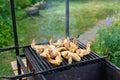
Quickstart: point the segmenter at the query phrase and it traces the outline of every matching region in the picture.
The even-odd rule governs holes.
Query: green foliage
[[[118,66],[120,66],[120,27],[112,26],[110,27],[106,29],[107,28],[103,29],[99,29],[98,34],[99,35],[97,39],[96,39],[92,45],[92,49],[98,53],[102,55],[107,55],[109,52],[109,55],[108,60],[112,61],[114,63]]]
[[[18,9],[24,9],[26,7],[31,5],[32,0],[14,0],[15,2],[15,8]]]
[[[2,14],[4,14],[8,15],[10,10],[9,0],[0,0],[0,14],[4,15]]]
[[[9,18],[0,16],[0,48],[2,48],[11,44],[12,42],[13,37],[12,34],[12,28],[10,23],[11,23]]]
[[[16,13],[16,18],[17,20],[21,20],[27,17],[27,15],[25,11],[21,9],[19,10],[17,10]]]
[[[115,26],[120,26],[120,19],[117,19],[114,23]]]
[[[116,51],[113,55],[113,57],[112,62],[116,65],[120,67],[120,51]]]

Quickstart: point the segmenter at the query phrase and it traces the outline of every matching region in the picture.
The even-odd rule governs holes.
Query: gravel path
[[[87,31],[79,36],[78,40],[85,44],[90,41],[94,39],[96,35],[97,31],[100,27],[105,27],[106,25],[106,20],[103,20],[99,22],[98,21],[97,25]]]

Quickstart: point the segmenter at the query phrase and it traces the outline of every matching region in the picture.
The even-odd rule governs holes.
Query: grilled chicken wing
[[[70,42],[70,44],[69,51],[74,52],[78,49],[78,46],[72,42]]]
[[[80,61],[81,59],[78,54],[70,52],[68,55],[68,58],[71,58],[76,61]],[[67,62],[70,64],[73,62],[71,60],[71,62]],[[69,59],[67,60],[69,61]]]
[[[54,38],[50,39],[49,44],[52,45],[53,45],[57,47],[63,46],[63,41],[64,40],[60,39],[55,43],[54,44],[54,39],[52,39]]]
[[[65,59],[68,59],[68,54],[71,52],[69,51],[62,51],[61,54]]]
[[[77,38],[75,36],[73,39],[73,43],[76,44],[77,44]]]
[[[86,48],[87,49],[77,49],[76,52],[80,57],[84,57],[84,56],[89,54],[91,50],[90,47],[90,43],[87,43]]]
[[[53,45],[54,41],[54,39],[52,37],[49,42],[50,45]]]
[[[70,45],[70,42],[69,37],[65,39],[64,38],[63,44],[65,48],[66,46],[66,49],[69,49]]]
[[[87,55],[88,54],[89,54],[91,50],[90,47],[90,42],[88,42],[86,46]]]
[[[36,43],[34,39],[31,44],[31,47],[35,50],[36,50],[37,53],[42,53],[44,50],[44,46],[42,45],[36,45]]]
[[[76,52],[80,57],[84,57],[84,51],[87,51],[82,49],[77,49]]]
[[[41,54],[38,54],[42,57],[45,57],[46,59],[46,54],[50,54],[51,53],[49,49],[45,49]]]
[[[59,51],[59,52],[67,50],[65,47],[60,47],[56,49]]]
[[[48,46],[50,47],[51,53],[50,54],[51,58],[53,58],[57,56],[59,52],[55,46],[53,45]]]
[[[61,54],[60,54],[56,56],[55,61],[53,58],[52,60],[49,54],[46,54],[46,57],[49,62],[54,65],[59,66],[61,63],[63,59],[62,60]]]
[[[69,56],[68,60],[68,64],[72,64],[72,60],[73,60],[71,56]]]
[[[78,61],[82,60],[81,59],[78,54],[70,52],[71,51],[63,51],[62,53],[61,51],[61,55],[66,59],[68,59],[68,64],[71,64],[72,62],[72,60]]]
[[[63,46],[63,40],[59,39],[56,43],[52,44],[58,47]]]

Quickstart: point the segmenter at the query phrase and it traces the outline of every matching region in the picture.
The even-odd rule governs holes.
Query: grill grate
[[[68,64],[67,62],[68,61],[64,59],[62,63],[59,67],[53,65],[48,62],[47,59],[40,57],[39,54],[37,54],[35,50],[34,51],[31,47],[27,47],[23,49],[23,51],[25,54],[28,60],[30,60],[30,61],[32,65],[35,70],[36,71],[40,71],[45,72],[42,74],[47,74],[52,73],[58,71],[56,72],[66,70],[72,68],[70,67],[78,66],[86,64],[89,64],[94,62],[98,62],[102,60],[103,58],[104,60],[104,57],[97,55],[95,52],[91,51],[89,55],[86,55],[86,56],[82,58],[80,62],[73,61],[73,63],[72,64]],[[77,46],[78,44],[79,48],[85,48],[85,45],[79,41],[77,41]],[[43,75],[42,77],[44,77]]]

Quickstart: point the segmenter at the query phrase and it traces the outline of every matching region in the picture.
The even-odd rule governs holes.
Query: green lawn
[[[33,19],[29,17],[17,21],[18,25],[18,31],[20,43],[22,45],[28,45],[33,40],[31,39],[36,39],[38,43],[39,42],[47,41],[52,37],[56,39],[65,37],[65,2],[60,2],[62,3],[57,4],[57,6],[52,7],[45,10],[41,10],[39,11],[41,15],[45,16],[44,17],[34,16]],[[110,15],[115,14],[115,12],[119,10],[119,4],[117,2],[113,1],[108,1],[110,2],[104,1],[83,1],[70,1],[70,37],[75,36],[82,33],[91,28],[99,21],[106,18],[106,17]]]
[[[17,27],[18,31],[19,41],[20,46],[25,45],[29,45],[33,39],[36,39],[38,43],[39,42],[47,41],[52,37],[56,39],[60,38],[64,38],[65,36],[65,2],[60,2],[62,3],[57,3],[57,6],[52,7],[44,10],[41,10],[39,11],[41,15],[45,16],[43,17],[35,16],[32,18],[27,16],[23,10],[20,10],[16,12],[17,18]],[[112,15],[116,13],[116,11],[118,11],[120,7],[119,4],[119,2],[113,1],[76,1],[71,1],[70,4],[70,37],[75,36],[82,33],[96,25],[97,22],[101,20],[106,18],[108,15]],[[0,75],[11,75],[13,74],[10,63],[13,60],[15,60],[15,56],[14,53],[6,52],[8,53],[2,54],[4,53],[0,53]],[[55,4],[54,2],[53,4]]]
[[[7,51],[9,52],[4,52],[0,53],[0,75],[13,75],[13,71],[11,65],[11,63],[10,62],[15,60],[15,55],[14,51]],[[1,79],[0,78],[0,80],[1,80]]]

